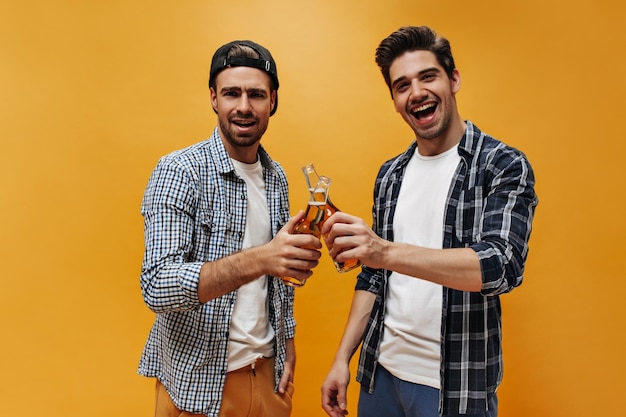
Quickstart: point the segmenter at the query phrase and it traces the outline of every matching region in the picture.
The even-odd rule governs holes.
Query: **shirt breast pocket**
[[[483,216],[483,190],[481,186],[476,186],[469,189],[461,191],[459,197],[456,209],[455,229],[456,233],[456,237],[464,246],[468,246],[470,243],[475,242],[483,225],[482,214]]]
[[[233,237],[233,230],[232,217],[230,213],[224,211],[214,210],[200,210],[198,215],[200,227],[198,228],[199,232],[197,238],[197,247],[200,259],[207,261],[212,261],[227,255],[238,249],[234,247],[237,241]]]

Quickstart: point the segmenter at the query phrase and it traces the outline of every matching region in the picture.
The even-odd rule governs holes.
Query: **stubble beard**
[[[256,145],[260,140],[267,128],[267,125],[263,126],[257,124],[258,128],[256,131],[249,133],[251,134],[241,135],[237,133],[231,128],[232,124],[228,121],[220,118],[219,123],[221,132],[226,140],[233,145],[239,147],[250,147]]]
[[[428,129],[424,129],[416,128],[416,134],[422,139],[426,140],[430,140],[435,139],[441,137],[443,133],[447,130],[450,124],[450,118],[448,117],[439,122],[434,126]]]

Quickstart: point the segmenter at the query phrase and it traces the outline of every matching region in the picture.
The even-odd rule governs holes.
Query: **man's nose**
[[[411,81],[411,98],[414,99],[423,99],[426,94],[427,96],[427,91],[423,87],[422,83],[419,80],[415,79]]]
[[[237,110],[241,111],[242,112],[246,112],[250,111],[251,107],[251,103],[247,94],[242,94],[239,99],[237,106]]]

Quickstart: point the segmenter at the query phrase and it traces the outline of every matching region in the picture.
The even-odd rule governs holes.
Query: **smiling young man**
[[[350,376],[349,361],[362,342],[357,378],[361,385],[358,409],[358,417],[418,417],[453,416],[495,417],[497,413],[497,389],[502,379],[501,312],[499,296],[521,285],[537,198],[532,168],[523,154],[480,131],[476,126],[459,115],[456,100],[461,84],[460,74],[454,63],[449,42],[427,27],[402,27],[382,41],[376,52],[376,61],[390,90],[395,109],[414,132],[415,139],[404,153],[386,162],[379,170],[374,191],[373,228],[360,218],[344,213],[336,213],[327,220],[322,231],[336,261],[357,257],[365,265],[359,275],[347,324],[332,366],[322,386],[322,408],[332,417],[346,415],[346,391]]]
[[[142,203],[145,232],[145,250],[140,281],[145,304],[157,315],[141,357],[138,372],[142,375],[156,378],[156,417],[208,416],[213,417],[288,417],[291,412],[295,363],[295,321],[293,315],[294,289],[283,284],[279,276],[308,278],[319,261],[321,244],[314,236],[289,233],[303,216],[302,212],[290,219],[287,180],[282,167],[271,159],[260,142],[277,107],[278,80],[275,62],[267,49],[251,41],[234,41],[219,48],[213,56],[209,82],[211,102],[218,119],[218,125],[209,139],[160,158],[149,180]]]

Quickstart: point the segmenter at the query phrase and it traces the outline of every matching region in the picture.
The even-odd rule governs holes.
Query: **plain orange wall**
[[[338,207],[370,220],[372,184],[379,164],[407,148],[412,133],[397,115],[372,57],[379,40],[404,24],[428,24],[450,39],[463,82],[458,98],[463,116],[489,133],[526,152],[535,169],[540,198],[524,285],[504,298],[505,377],[500,393],[500,415],[505,417],[619,415],[624,391],[625,293],[624,144],[622,131],[625,63],[624,6],[619,1],[451,1],[443,2],[355,0],[213,2],[196,0],[174,2],[134,1],[2,1],[0,17],[0,332],[0,416],[152,416],[154,381],[136,376],[136,365],[153,317],[141,300],[138,279],[143,248],[143,227],[138,208],[147,179],[159,156],[208,137],[215,123],[206,82],[212,51],[235,38],[250,38],[268,46],[277,60],[281,84],[280,106],[263,141],[274,158],[283,163],[291,183],[293,212],[307,203],[300,166],[310,161],[333,180],[331,194]],[[343,328],[356,273],[336,274],[326,258],[307,285],[297,291],[298,355],[294,417],[323,416],[318,392]],[[356,416],[357,384],[352,380],[349,405]]]

